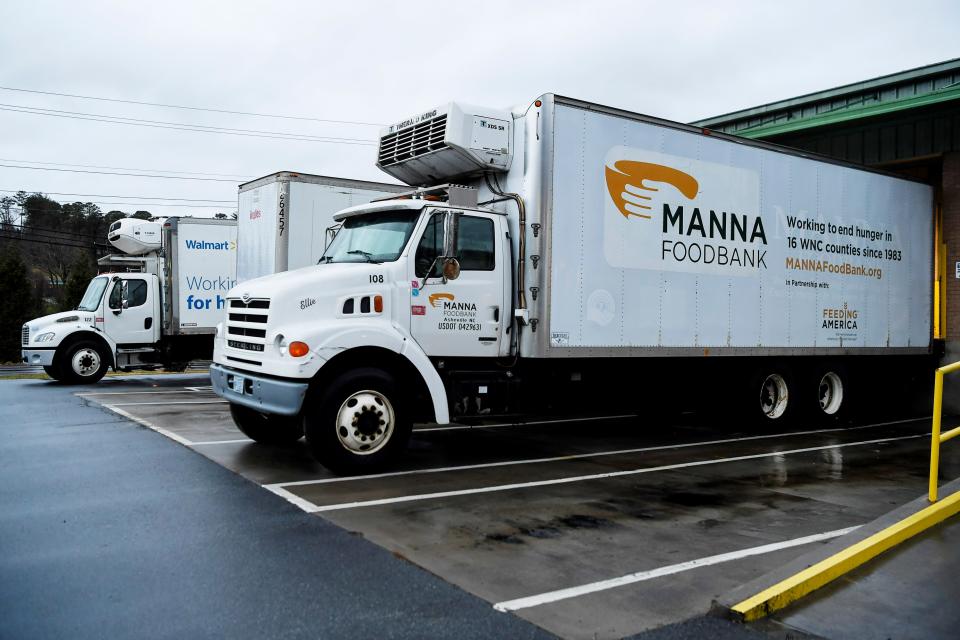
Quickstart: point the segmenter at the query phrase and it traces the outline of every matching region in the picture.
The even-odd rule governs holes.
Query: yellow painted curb
[[[870,560],[887,550],[903,542],[960,511],[960,490],[952,495],[882,530],[830,557],[733,606],[731,610],[745,621],[756,620],[784,607]]]

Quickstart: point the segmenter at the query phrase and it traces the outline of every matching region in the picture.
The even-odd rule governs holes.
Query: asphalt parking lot
[[[511,612],[563,638],[618,638],[704,615],[714,598],[924,493],[929,452],[929,418],[875,419],[843,427],[797,424],[780,432],[758,432],[688,414],[654,421],[637,416],[601,420],[416,428],[408,456],[391,472],[359,477],[335,477],[313,461],[302,444],[277,448],[252,443],[233,427],[226,404],[211,392],[208,381],[201,376],[151,386],[119,378],[77,392],[77,397],[153,429],[309,512],[361,536],[489,603],[496,611]],[[960,476],[960,452],[946,448],[940,470],[944,477]]]

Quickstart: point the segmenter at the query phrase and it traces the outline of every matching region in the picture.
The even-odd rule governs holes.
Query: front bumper
[[[22,349],[21,353],[23,363],[39,366],[52,366],[55,353],[55,349],[50,348],[48,349]]]
[[[213,390],[216,394],[232,403],[244,406],[264,413],[291,416],[299,414],[309,385],[305,382],[294,382],[272,378],[254,373],[230,369],[215,363],[210,366],[210,373]],[[239,393],[233,389],[234,376],[241,376],[244,380],[244,393]]]

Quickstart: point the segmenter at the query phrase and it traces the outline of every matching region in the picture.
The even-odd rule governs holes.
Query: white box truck
[[[144,367],[163,367],[182,370],[190,360],[211,358],[214,332],[226,306],[226,294],[235,284],[237,241],[237,221],[196,218],[170,218],[154,222],[128,218],[113,223],[108,230],[108,241],[124,253],[99,259],[101,274],[92,279],[77,309],[30,320],[22,329],[22,362],[43,366],[49,376],[67,383],[92,383],[101,379],[109,367],[120,370]]]
[[[804,412],[832,421],[852,409],[857,396],[884,397],[872,384],[886,380],[904,394],[908,375],[932,366],[933,194],[929,185],[793,150],[549,94],[513,111],[450,103],[385,128],[380,138],[378,166],[417,189],[401,198],[348,208],[335,217],[343,226],[317,266],[249,281],[231,291],[211,370],[214,391],[229,401],[235,422],[254,441],[281,442],[305,437],[314,455],[334,471],[349,473],[378,467],[404,448],[414,420],[439,423],[578,408],[603,416],[631,410],[644,414],[671,403],[711,396],[726,406],[740,406],[761,423],[779,423]]]
[[[316,264],[339,225],[333,219],[333,215],[343,209],[408,190],[406,186],[282,171],[240,185],[238,196],[238,224],[237,283],[263,276]]]

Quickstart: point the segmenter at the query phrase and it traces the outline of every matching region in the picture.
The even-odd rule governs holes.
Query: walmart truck
[[[402,196],[344,209],[335,217],[343,226],[316,266],[247,281],[230,291],[215,342],[212,379],[215,392],[229,401],[236,425],[255,441],[278,443],[303,437],[318,460],[337,472],[351,473],[380,467],[405,448],[414,421],[446,423],[575,411],[608,416],[628,410],[642,414],[708,397],[761,423],[777,424],[802,414],[832,421],[857,409],[857,399],[906,396],[911,375],[932,365],[933,193],[926,184],[805,153],[547,93],[521,108],[505,110],[453,103],[409,117],[381,131],[377,166],[414,188]]]
[[[22,362],[43,366],[49,376],[67,383],[92,383],[100,380],[110,367],[119,370],[162,367],[182,370],[190,360],[211,358],[214,331],[226,306],[226,295],[236,281],[237,221],[194,218],[171,218],[155,221],[127,218],[114,222],[108,230],[108,241],[122,253],[99,259],[101,273],[91,280],[77,309],[33,319],[22,327]]]

